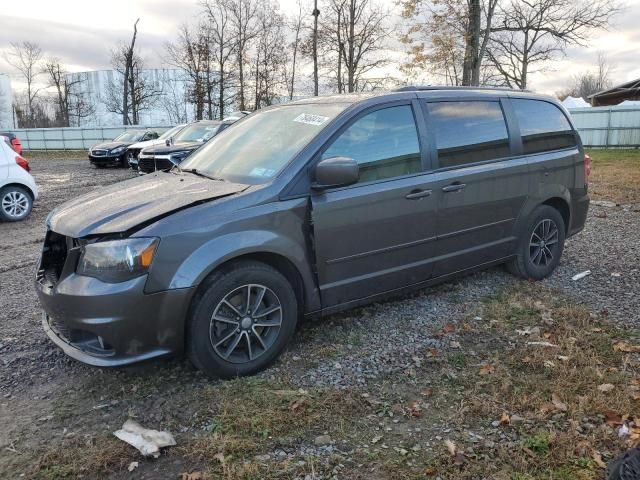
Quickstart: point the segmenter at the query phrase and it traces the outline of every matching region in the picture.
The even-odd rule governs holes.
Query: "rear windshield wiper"
[[[213,180],[218,181],[225,181],[223,178],[212,176],[194,168],[189,168],[191,169],[182,169],[179,171],[184,172],[191,173],[195,175]]]

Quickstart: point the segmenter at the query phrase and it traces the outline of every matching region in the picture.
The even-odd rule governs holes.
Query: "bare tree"
[[[366,88],[364,77],[371,71],[388,63],[388,59],[382,53],[384,46],[384,41],[388,36],[390,31],[386,21],[388,14],[381,6],[376,4],[371,0],[328,0],[328,13],[323,19],[320,38],[325,54],[325,58],[333,58],[334,68],[330,68],[335,74],[338,85],[338,91],[354,92]]]
[[[135,45],[137,34],[137,25],[140,19],[138,18],[134,24],[134,30],[130,45],[127,47],[123,45],[118,52],[114,53],[115,60],[114,63],[118,64],[122,61],[124,64],[123,80],[122,109],[122,122],[125,126],[129,121],[129,98],[130,94],[129,89],[133,90],[135,87],[134,80],[132,76],[132,71],[134,67]],[[134,124],[136,123],[134,118]]]
[[[35,87],[35,82],[41,71],[39,64],[42,58],[42,50],[38,44],[28,41],[24,41],[19,43],[11,43],[10,48],[4,55],[5,60],[19,72],[23,78],[26,84],[26,89],[25,93],[26,99],[26,115],[29,122],[33,123],[35,119],[34,102],[40,90],[41,89]]]
[[[301,46],[303,23],[303,13],[301,0],[297,0],[298,13],[289,20],[289,28],[293,36],[293,40],[290,42],[289,47],[291,51],[291,62],[285,64],[284,69],[285,81],[287,85],[289,100],[292,100],[294,96],[298,55]]]
[[[282,86],[286,88],[284,72],[286,60],[282,53],[285,49],[285,38],[284,34],[285,22],[283,17],[278,11],[277,6],[272,4],[270,8],[265,9],[260,15],[259,22],[259,34],[256,40],[254,70],[255,93],[254,108],[256,109],[273,104],[278,97]]]
[[[488,54],[493,65],[509,86],[523,89],[527,87],[528,76],[563,51],[569,45],[587,45],[590,30],[608,27],[612,16],[620,10],[619,6],[609,0],[511,0],[511,2],[499,8],[496,20],[491,28],[492,36]]]
[[[400,35],[401,42],[409,46],[409,61],[402,67],[405,72],[411,74],[416,68],[429,70],[435,75],[444,79],[445,84],[458,85],[478,85],[487,79],[484,59],[491,34],[491,28],[498,0],[468,0],[464,2],[453,0],[400,0],[401,14],[406,26]]]
[[[599,51],[595,69],[585,72],[579,74],[574,76],[573,83],[569,88],[556,95],[562,100],[569,96],[578,97],[582,98],[587,102],[589,96],[593,94],[607,89],[611,87],[611,81],[609,77],[611,67],[605,55]]]
[[[225,0],[204,0],[202,5],[207,17],[208,27],[210,32],[212,57],[215,68],[217,91],[217,106],[219,119],[223,119],[225,114],[226,108],[231,99],[229,92],[233,79],[233,74],[230,67],[233,62],[236,41],[231,30],[229,9]]]
[[[245,69],[247,62],[248,49],[251,43],[257,36],[259,32],[258,26],[259,18],[259,12],[265,10],[264,2],[260,0],[226,0],[227,10],[229,17],[231,37],[234,39],[235,46],[234,50],[238,77],[238,106],[239,110],[246,110],[246,99],[245,86],[246,88]]]
[[[72,126],[72,123],[79,123],[80,119],[90,116],[95,112],[92,104],[86,100],[83,89],[84,81],[82,77],[77,75],[71,76],[61,64],[59,59],[55,57],[51,57],[45,61],[43,71],[48,76],[48,87],[55,89],[54,104],[56,120],[59,126],[66,127]]]

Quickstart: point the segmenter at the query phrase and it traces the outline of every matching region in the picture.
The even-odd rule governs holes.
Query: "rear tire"
[[[298,314],[297,300],[291,285],[281,273],[264,263],[253,261],[239,261],[211,275],[201,287],[193,301],[188,327],[187,350],[191,362],[210,376],[218,378],[230,378],[254,374],[266,368],[276,360],[290,340],[295,330]]]
[[[33,204],[33,200],[30,193],[24,188],[16,185],[11,185],[0,189],[0,221],[13,222],[22,220],[28,217],[32,210]]]
[[[561,214],[551,206],[545,205],[540,205],[532,213],[518,237],[518,243],[516,253],[516,257],[507,264],[507,268],[512,274],[526,279],[539,280],[546,278],[556,269],[563,251],[566,233],[564,220]]]

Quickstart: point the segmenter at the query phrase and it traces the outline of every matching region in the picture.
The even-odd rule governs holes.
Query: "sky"
[[[133,22],[140,17],[138,42],[147,65],[154,67],[162,66],[160,59],[167,41],[174,39],[181,24],[193,22],[199,13],[198,0],[57,0],[23,0],[12,3],[12,9],[2,9],[3,13],[0,17],[0,51],[8,49],[10,42],[29,40],[40,44],[47,55],[59,57],[70,71],[109,69],[110,51],[118,42],[130,39]],[[640,27],[640,0],[625,0],[625,11],[614,19],[614,25],[607,31],[592,31],[588,47],[570,47],[564,56],[549,64],[545,71],[531,74],[529,88],[539,92],[552,94],[566,88],[571,82],[573,75],[593,69],[599,51],[603,51],[612,67],[611,77],[615,84],[640,77]],[[0,73],[10,73],[14,88],[20,88],[19,78],[0,54]],[[296,11],[297,0],[280,0],[281,10],[287,14]],[[391,8],[396,0],[379,0]],[[301,0],[312,11],[312,0]]]

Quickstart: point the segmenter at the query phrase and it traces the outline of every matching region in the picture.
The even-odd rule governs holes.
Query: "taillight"
[[[588,154],[584,154],[584,169],[585,183],[587,183],[591,172],[591,158]]]
[[[24,158],[18,155],[15,158],[16,163],[22,168],[28,172],[30,171],[30,169],[29,162]]]

